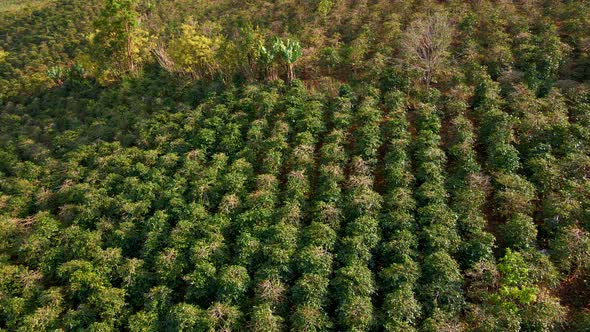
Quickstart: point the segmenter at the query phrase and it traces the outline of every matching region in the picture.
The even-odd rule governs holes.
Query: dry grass
[[[0,14],[16,14],[17,12],[29,9],[36,9],[44,7],[48,5],[54,1],[52,0],[0,0]]]

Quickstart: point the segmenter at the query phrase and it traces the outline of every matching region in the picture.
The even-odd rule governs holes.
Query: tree
[[[320,0],[317,5],[317,11],[319,15],[324,20],[329,13],[334,5],[334,1],[332,0]]]
[[[186,24],[181,25],[181,32],[180,36],[170,42],[170,56],[175,63],[178,70],[189,75],[194,79],[204,78],[212,75],[222,68],[218,59],[222,41],[221,37],[209,37],[198,33],[192,25]]]
[[[463,280],[459,266],[455,260],[448,254],[442,251],[438,251],[425,257],[423,265],[422,276],[422,284],[419,288],[420,293],[425,312],[427,317],[432,317],[437,308],[441,310],[449,319],[459,313],[464,305],[464,301],[462,285]]]
[[[565,317],[566,311],[557,298],[551,295],[548,289],[545,289],[535,276],[535,267],[522,252],[507,249],[505,255],[500,259],[496,267],[492,261],[481,261],[475,264],[473,268],[466,273],[468,283],[466,288],[472,303],[467,319],[475,331],[552,331]]]
[[[299,59],[302,54],[302,49],[300,43],[297,41],[290,39],[283,40],[279,38],[275,38],[273,45],[273,50],[276,54],[280,55],[282,59],[285,63],[287,67],[287,81],[288,83],[292,82],[295,78],[294,67],[294,63]]]
[[[507,249],[505,256],[501,258],[497,267],[501,275],[499,294],[497,300],[503,301],[502,305],[505,306],[510,310],[516,310],[516,304],[529,304],[537,299],[538,288],[531,283],[530,271],[526,261],[520,252]]]
[[[105,5],[94,25],[97,30],[92,39],[95,52],[103,63],[99,63],[99,67],[106,67],[104,69],[106,76],[119,76],[127,72],[136,73],[138,64],[142,59],[142,55],[146,50],[146,46],[148,41],[147,32],[140,28],[140,15],[137,9],[138,4],[138,0],[106,0]]]
[[[252,80],[256,78],[256,71],[259,65],[261,58],[261,52],[260,47],[264,45],[264,36],[259,27],[254,27],[250,22],[242,24],[238,29],[239,37],[233,41],[236,47],[238,62],[238,66],[246,77],[247,78]]]
[[[422,72],[422,79],[428,89],[436,73],[440,70],[448,55],[447,50],[451,42],[453,31],[448,19],[444,14],[436,13],[425,18],[417,19],[410,24],[405,33],[402,43],[402,47],[406,57],[411,67],[416,70]]]
[[[516,52],[520,61],[516,62],[516,66],[524,71],[524,79],[528,86],[531,90],[543,95],[549,92],[550,88],[556,77],[560,66],[564,61],[567,54],[570,50],[569,46],[561,41],[557,27],[553,24],[548,24],[544,22],[533,28],[535,33],[531,34],[524,34],[516,44],[517,45]]]
[[[0,64],[4,62],[6,60],[10,53],[2,49],[0,49]]]
[[[213,324],[212,319],[210,319],[205,311],[196,306],[185,303],[179,303],[170,309],[168,324],[176,331],[190,331],[209,330],[213,329]]]

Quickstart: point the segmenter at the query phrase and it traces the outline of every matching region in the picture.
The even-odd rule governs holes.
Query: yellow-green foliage
[[[0,63],[4,62],[4,60],[8,57],[9,53],[8,52],[1,49],[0,50]]]
[[[193,26],[188,24],[181,25],[181,34],[170,42],[170,46],[169,53],[179,70],[196,78],[200,78],[209,76],[215,73],[219,69],[219,65],[217,55],[222,43],[222,39],[218,37],[211,38],[197,32]]]

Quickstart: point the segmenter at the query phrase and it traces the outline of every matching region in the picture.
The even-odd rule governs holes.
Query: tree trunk
[[[288,70],[287,83],[290,84],[295,78],[294,70],[294,66],[291,62],[289,65],[288,63]]]
[[[125,29],[127,37],[127,51],[127,55],[129,68],[130,72],[134,73],[135,71],[135,66],[132,52],[133,48],[133,42],[128,22],[125,26]]]

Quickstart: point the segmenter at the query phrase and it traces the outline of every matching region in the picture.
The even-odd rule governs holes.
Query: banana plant
[[[287,66],[287,78],[288,84],[295,79],[294,67],[294,63],[299,59],[302,54],[302,49],[300,43],[291,39],[287,39],[284,41],[278,38],[276,38],[273,44],[273,49],[276,54],[280,55]]]
[[[64,82],[65,74],[62,68],[58,66],[54,66],[47,69],[47,77],[53,81],[57,86],[62,86]]]
[[[274,48],[269,49],[261,42],[258,47],[259,62],[262,66],[264,70],[265,78],[270,81],[274,76],[273,73],[273,63],[275,59],[276,54]]]

